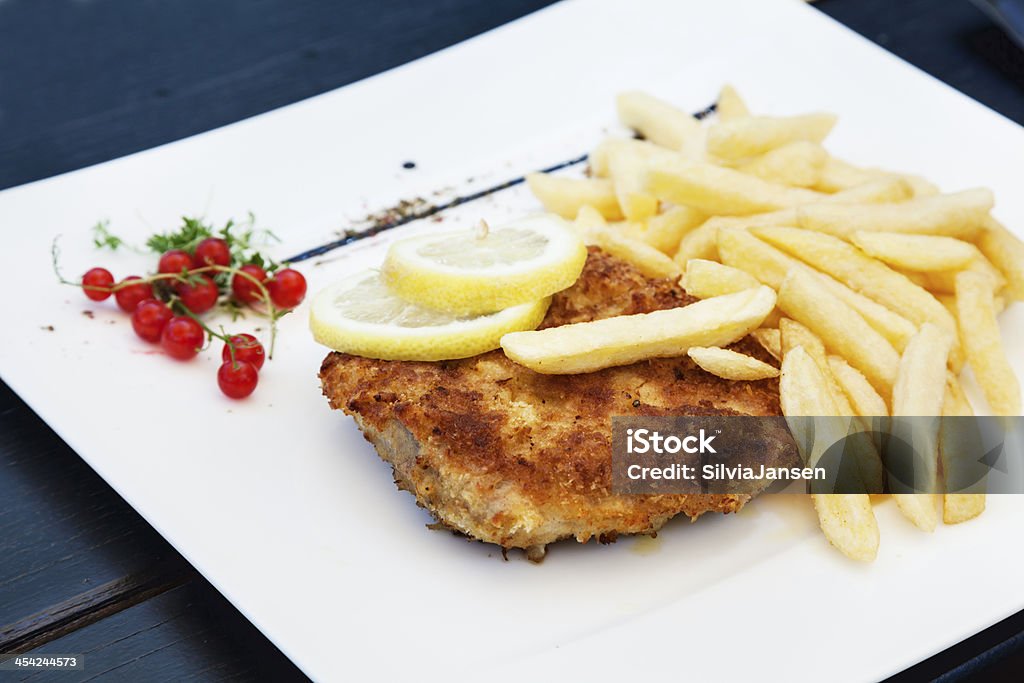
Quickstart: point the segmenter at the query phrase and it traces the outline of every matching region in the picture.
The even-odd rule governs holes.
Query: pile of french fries
[[[723,347],[749,333],[781,364],[780,401],[785,416],[928,416],[973,414],[958,377],[969,364],[994,415],[1020,415],[1021,388],[1008,362],[996,317],[1009,302],[1024,300],[1024,244],[991,216],[994,195],[984,188],[946,194],[919,176],[854,166],[831,155],[822,145],[837,119],[826,112],[786,117],[753,116],[735,90],[727,85],[719,96],[716,116],[705,123],[667,103],[638,91],[617,97],[619,118],[637,137],[608,137],[591,152],[589,177],[536,174],[527,177],[529,187],[547,210],[572,221],[588,242],[634,264],[649,277],[679,278],[686,291],[709,305],[510,335],[502,343],[509,356],[543,373],[584,372],[647,358],[686,353],[706,371],[736,381],[763,379],[780,373],[772,365]],[[876,557],[880,535],[869,494],[813,495],[821,527],[829,541],[850,558],[869,561]],[[947,525],[969,520],[985,510],[984,494],[895,495],[899,510],[920,529],[935,530],[940,514]],[[936,434],[935,477],[939,476],[956,437]],[[867,481],[884,476],[879,462],[866,458],[861,472]]]

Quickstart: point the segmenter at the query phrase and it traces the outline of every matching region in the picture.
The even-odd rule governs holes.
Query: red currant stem
[[[124,280],[107,288],[88,285],[66,279],[61,272],[59,266],[60,251],[58,243],[60,234],[54,238],[51,248],[52,267],[59,283],[82,289],[95,289],[114,294],[121,289],[140,284],[148,284],[163,280],[175,280],[185,283],[189,283],[189,276],[210,272],[221,272],[240,276],[250,281],[258,290],[260,303],[264,306],[265,310],[250,306],[254,311],[268,317],[270,325],[270,342],[266,359],[272,360],[276,339],[278,319],[283,315],[273,304],[268,290],[258,278],[237,268],[212,264],[180,273],[159,273],[133,280]],[[212,336],[227,341],[224,335],[214,334],[210,328],[185,307],[181,306],[181,310],[188,316],[196,320]],[[173,304],[178,297],[172,297]]]

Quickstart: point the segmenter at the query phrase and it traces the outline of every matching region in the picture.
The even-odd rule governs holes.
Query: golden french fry
[[[747,231],[733,228],[718,230],[717,253],[723,263],[748,272],[768,286],[778,289],[789,270],[795,267],[810,267],[759,239]],[[847,286],[825,275],[820,275],[822,285],[859,313],[869,324],[892,344],[900,352],[917,328],[913,323],[884,306],[854,291]]]
[[[764,327],[752,331],[751,336],[773,357],[777,360],[782,360],[781,337],[780,330],[776,328]]]
[[[652,216],[642,223],[632,224],[625,234],[645,242],[668,256],[675,255],[684,236],[706,221],[707,217],[703,213],[684,206],[672,206],[660,214]]]
[[[685,291],[692,296],[702,299],[713,297],[759,287],[761,284],[756,278],[741,270],[712,261],[703,259],[692,259],[687,262],[681,283]]]
[[[925,323],[908,344],[900,361],[898,378],[893,389],[893,417],[912,416],[941,416],[946,387],[946,368],[952,344],[950,333],[931,323]],[[902,513],[919,528],[925,531],[933,531],[938,524],[937,495],[930,493],[894,494],[897,505]],[[915,472],[915,477],[925,482],[920,488],[935,490],[938,474],[938,421],[935,422],[935,434],[922,434],[920,424],[914,426],[913,441],[915,448],[926,452],[926,457],[922,462],[926,467],[925,473]]]
[[[899,355],[888,341],[876,331],[851,307],[820,285],[818,278],[802,269],[793,269],[787,276],[780,287],[778,305],[784,313],[813,331],[824,343],[825,347],[844,358],[865,375],[875,388],[884,395],[890,392],[895,381],[899,364]]]
[[[645,276],[653,278],[671,278],[678,277],[681,273],[680,267],[675,261],[653,247],[645,243],[628,237],[617,232],[609,227],[599,227],[588,230],[587,241],[596,245],[609,254],[635,265]]]
[[[816,363],[825,381],[839,415],[846,416],[857,416],[864,415],[855,409],[842,386],[833,374],[823,343],[819,337],[803,325],[793,320],[784,318],[780,322],[781,346],[784,358],[789,351],[798,346],[804,349]],[[850,455],[855,458],[861,483],[865,491],[879,492],[883,489],[884,479],[884,469],[874,440],[868,435],[863,433],[865,428],[870,428],[870,424],[862,420],[849,423],[850,437],[854,437],[853,431],[861,432],[855,437],[847,440]]]
[[[698,121],[688,113],[650,95],[635,90],[618,95],[616,102],[619,119],[626,126],[635,130],[652,143],[675,150],[683,150],[697,137],[701,136],[701,127]]]
[[[875,559],[879,543],[878,526],[871,507],[870,497],[866,494],[811,494],[822,531],[831,544],[846,556],[859,561],[871,561]],[[818,365],[801,346],[797,346],[783,357],[780,379],[780,400],[785,416],[811,416],[834,417],[839,415],[826,381]],[[823,443],[828,441],[827,437],[820,437]]]
[[[846,556],[857,561],[870,562],[876,558],[879,544],[879,530],[871,505],[870,496],[866,494],[813,494],[812,497],[822,530],[827,539]]]
[[[750,116],[750,112],[747,106],[736,90],[731,85],[727,84],[722,87],[718,97],[716,110],[719,120],[724,121],[730,121],[745,117]]]
[[[886,402],[868,381],[864,375],[847,363],[844,359],[834,355],[828,357],[829,368],[848,399],[856,415],[872,417],[879,416],[888,416],[889,412]]]
[[[895,267],[915,271],[934,271],[957,270],[964,268],[974,259],[977,252],[973,244],[949,237],[873,231],[859,231],[851,235],[850,240],[865,253]]]
[[[707,150],[711,155],[724,159],[739,159],[757,156],[795,141],[822,142],[835,125],[836,117],[831,114],[821,113],[787,117],[747,116],[729,121],[721,121],[711,126],[708,131]]]
[[[546,210],[568,219],[575,218],[581,207],[588,205],[600,212],[607,220],[621,220],[623,216],[612,183],[606,179],[576,178],[540,173],[531,173],[526,176],[528,186]]]
[[[816,184],[822,168],[828,156],[824,148],[815,143],[804,141],[797,141],[772,150],[762,155],[743,162],[736,166],[738,170],[770,182],[797,187],[810,188]]]
[[[828,386],[839,414],[844,416],[855,415],[854,410],[842,389],[831,373],[830,367],[827,361],[827,354],[824,344],[820,338],[804,325],[794,320],[787,318],[782,318],[779,323],[781,347],[783,356],[795,347],[800,346],[811,356],[818,366]]]
[[[759,326],[775,306],[776,295],[769,287],[761,288],[704,300],[684,307],[655,311],[651,313],[616,317],[528,332],[507,334],[501,340],[502,347],[510,359],[540,373],[549,374],[578,374],[653,358],[678,356],[692,346],[723,346],[735,342]]]
[[[825,204],[881,204],[904,201],[913,197],[911,186],[902,178],[897,176],[888,176],[877,179],[824,197],[821,202]]]
[[[808,230],[788,228],[757,228],[752,231],[759,237],[824,272],[856,291],[900,314],[917,325],[930,321],[949,331],[956,330],[955,321],[943,305],[928,292],[881,262],[865,255],[857,248],[833,236]]]
[[[646,188],[648,192],[662,200],[676,204],[690,206],[709,214],[726,215],[742,215],[763,213],[820,201],[824,196],[809,190],[771,183],[735,170],[704,163],[683,160],[670,162],[666,161],[652,162],[646,174]]]
[[[717,243],[718,227],[710,220],[684,235],[680,241],[674,260],[681,266],[694,259],[714,260],[718,258]]]
[[[1006,356],[997,322],[993,301],[994,293],[994,282],[989,276],[972,271],[963,271],[956,276],[956,296],[960,333],[968,360],[991,408],[996,415],[1021,415],[1021,400],[1020,385]]]
[[[729,380],[744,381],[753,381],[777,377],[780,373],[777,369],[766,363],[750,356],[731,350],[718,347],[690,347],[686,354],[702,369],[712,374]]]
[[[973,416],[974,412],[958,378],[953,372],[947,370],[946,389],[943,401],[943,415],[954,416]]]
[[[939,193],[938,187],[919,176],[893,173],[877,169],[863,169],[831,156],[823,166],[818,182],[814,189],[822,192],[833,193],[852,189],[865,184],[882,179],[891,178],[898,178],[903,180],[911,191],[913,197],[931,196]]]
[[[648,141],[631,138],[625,138],[609,137],[600,142],[589,155],[588,160],[592,175],[596,177],[603,178],[610,176],[611,157],[621,153],[625,153],[642,158],[647,164],[660,160],[669,162],[683,158],[679,152],[660,146]]]
[[[981,251],[1003,274],[1008,282],[1008,295],[1017,301],[1024,301],[1024,243],[1001,224],[990,216],[986,221],[985,228],[980,234],[977,244]]]
[[[607,222],[602,214],[592,206],[588,205],[583,205],[578,211],[573,224],[578,231],[584,232],[592,228],[603,227],[607,225]]]
[[[856,205],[837,203],[821,203],[802,206],[798,209],[798,223],[800,227],[846,238],[857,231],[877,231],[940,235],[970,239],[981,230],[994,203],[991,191],[981,188],[950,194],[919,198],[897,203]]]
[[[659,205],[658,199],[645,191],[643,175],[647,165],[643,154],[628,148],[611,151],[609,162],[609,174],[613,183],[622,213],[629,221],[643,221],[658,213]]]
[[[953,340],[949,332],[931,323],[925,323],[910,341],[899,362],[899,370],[896,382],[893,388],[892,411],[893,416],[941,416],[947,381],[946,367]]]
[[[911,271],[901,271],[910,279],[920,286],[935,294],[955,294],[956,289],[955,280],[958,271],[915,272]],[[974,258],[964,270],[976,272],[992,279],[994,284],[995,291],[999,292],[1007,285],[1007,281],[1001,272],[987,259],[981,253],[974,245],[969,245],[974,254]]]
[[[948,524],[958,524],[977,517],[984,512],[986,505],[986,495],[982,493],[948,493],[943,495],[943,523]]]
[[[984,481],[970,487],[978,492],[958,492],[944,494],[943,505],[943,523],[948,524],[957,524],[977,517],[985,510],[986,496],[984,492]],[[944,421],[940,429],[939,450],[945,477],[949,480],[959,464],[958,453],[971,448],[973,435],[965,432],[962,428],[958,429],[954,421]],[[972,416],[974,413],[955,374],[948,373],[943,408],[943,416]]]

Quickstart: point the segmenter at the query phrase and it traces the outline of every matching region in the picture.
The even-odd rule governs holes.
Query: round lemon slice
[[[335,350],[365,357],[390,360],[438,361],[470,357],[498,348],[501,337],[508,332],[531,330],[541,323],[550,302],[549,297],[490,314],[478,316],[460,316],[425,308],[401,299],[383,281],[377,271],[364,271],[319,292],[311,303],[310,326],[316,341]]]
[[[498,227],[433,234],[402,240],[391,245],[382,270],[384,279],[400,297],[426,307],[461,315],[489,313],[546,297],[572,285],[581,273],[587,254],[583,241],[563,219],[552,215],[536,215]]]

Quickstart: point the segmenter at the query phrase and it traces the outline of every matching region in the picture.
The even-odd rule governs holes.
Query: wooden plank
[[[184,584],[187,580],[198,578],[193,569],[183,565],[171,571],[164,567],[141,574],[128,576],[96,587],[0,628],[0,654],[20,654],[35,649],[72,632]]]
[[[51,431],[6,385],[0,384],[0,505],[0,627],[126,577],[145,573],[153,567],[161,567],[169,576],[181,573],[188,566],[164,540]]]
[[[441,3],[419,3],[406,0],[307,0],[300,2],[281,0],[138,2],[131,0],[91,3],[69,3],[64,0],[34,0],[30,2],[0,2],[0,44],[13,59],[0,59],[0,79],[5,92],[17,93],[17,105],[5,103],[0,148],[0,188],[56,174],[157,145],[220,126],[345,85],[415,59],[550,4],[555,0],[505,0],[498,2],[447,0]]]
[[[3,672],[18,680],[36,683],[80,683],[86,681],[226,681],[272,681],[285,683],[308,680],[222,597],[204,581],[196,580],[165,592],[158,596],[66,635],[32,651],[38,655],[81,654],[85,659],[83,671],[47,671],[30,674]]]

